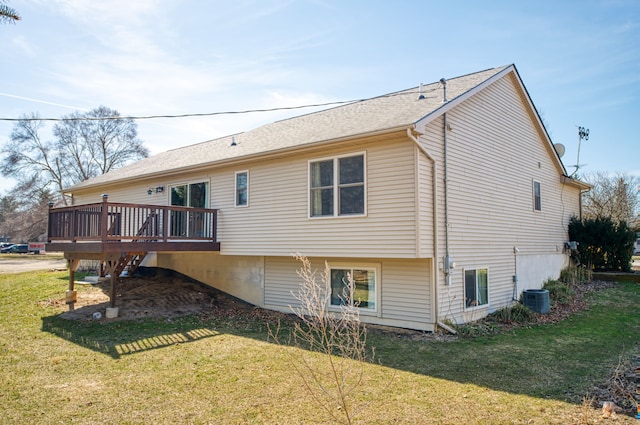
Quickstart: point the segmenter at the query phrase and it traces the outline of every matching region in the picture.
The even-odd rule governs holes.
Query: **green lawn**
[[[326,414],[314,402],[291,367],[291,356],[311,356],[307,352],[270,343],[266,323],[253,316],[217,319],[195,317],[111,322],[77,322],[60,319],[58,300],[64,298],[68,274],[64,272],[0,275],[0,424],[299,424],[330,423]],[[607,423],[596,409],[586,408],[581,401],[593,385],[603,383],[622,355],[629,357],[640,353],[640,285],[625,283],[592,296],[590,309],[558,324],[522,329],[505,334],[450,342],[436,342],[370,332],[369,345],[375,346],[380,364],[364,364],[366,380],[362,401],[374,400],[359,418],[358,424],[570,424]],[[618,414],[615,424],[638,424],[637,419]]]

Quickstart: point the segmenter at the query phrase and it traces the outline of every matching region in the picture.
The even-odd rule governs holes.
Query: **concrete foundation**
[[[77,291],[73,290],[67,290],[66,293],[66,303],[69,304],[75,303],[77,300]]]
[[[107,319],[112,318],[116,318],[118,317],[119,309],[118,307],[108,307],[107,309],[106,307],[106,312],[105,316]]]

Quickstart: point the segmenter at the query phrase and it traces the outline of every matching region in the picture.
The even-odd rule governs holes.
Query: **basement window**
[[[330,273],[331,284],[330,305],[335,307],[345,305],[357,307],[364,310],[373,311],[377,310],[378,286],[377,278],[379,275],[377,267],[369,266],[331,266]],[[352,294],[349,290],[348,279],[352,278],[354,285]]]
[[[464,272],[465,296],[465,308],[471,308],[486,305],[488,304],[488,269],[484,268],[479,269],[465,269]]]

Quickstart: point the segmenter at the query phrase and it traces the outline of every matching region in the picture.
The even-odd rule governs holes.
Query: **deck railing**
[[[216,228],[217,210],[211,209],[170,206],[146,205],[108,202],[108,197],[103,194],[103,201],[99,203],[49,209],[48,242],[79,242],[86,241],[107,243],[112,242],[159,242],[182,241],[216,241]]]

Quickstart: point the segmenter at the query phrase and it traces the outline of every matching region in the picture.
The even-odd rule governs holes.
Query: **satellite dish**
[[[565,153],[565,147],[564,145],[560,143],[557,143],[553,145],[559,157],[562,158],[562,157]]]

